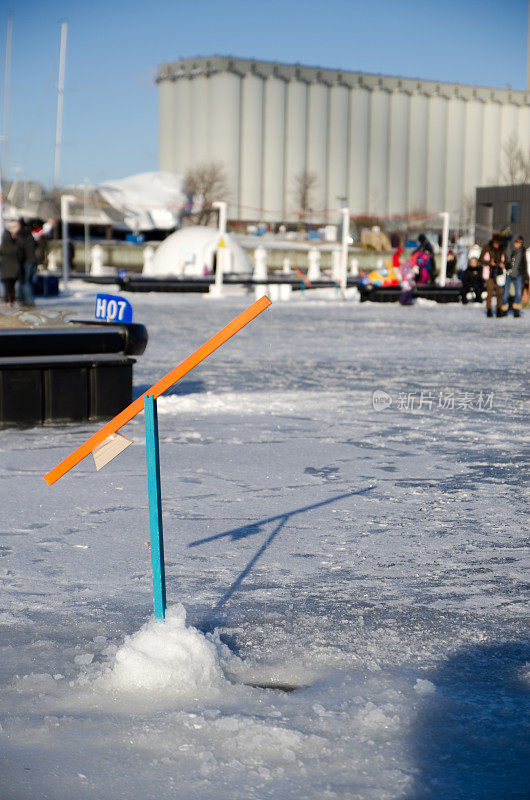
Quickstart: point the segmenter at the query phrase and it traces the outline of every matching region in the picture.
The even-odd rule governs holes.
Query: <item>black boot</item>
[[[497,308],[496,311],[496,317],[499,318],[504,316],[503,312],[501,309]]]
[[[488,308],[487,311],[487,317],[493,317],[493,314],[492,309]]]
[[[520,310],[515,308],[513,314],[514,318],[519,318],[521,315]]]

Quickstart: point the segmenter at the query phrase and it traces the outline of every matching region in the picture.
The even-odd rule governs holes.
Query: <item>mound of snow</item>
[[[136,633],[128,637],[115,654],[114,664],[102,679],[108,688],[120,691],[134,691],[138,690],[155,691],[169,690],[173,693],[193,695],[218,686],[225,680],[221,669],[216,645],[196,629],[186,624],[186,613],[183,605],[179,604],[167,610],[165,621],[151,620]]]

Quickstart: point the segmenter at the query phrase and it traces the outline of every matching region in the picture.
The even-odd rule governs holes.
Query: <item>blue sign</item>
[[[95,318],[99,320],[103,320],[107,322],[115,322],[132,323],[133,317],[133,309],[130,303],[121,297],[107,294],[97,294],[95,308]]]

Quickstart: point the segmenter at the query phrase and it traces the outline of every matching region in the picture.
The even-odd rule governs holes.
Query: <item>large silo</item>
[[[263,133],[264,138],[263,153],[262,201],[261,206],[264,210],[260,217],[265,220],[274,222],[282,219],[284,215],[285,177],[285,116],[286,80],[273,74],[267,77],[265,81]]]
[[[465,117],[463,147],[463,199],[474,193],[475,187],[481,185],[482,177],[483,129],[484,125],[483,121],[485,104],[471,97],[465,103]]]
[[[350,138],[348,196],[348,204],[352,212],[357,214],[366,212],[368,208],[368,158],[370,134],[370,93],[368,89],[357,85],[350,90]]]
[[[312,192],[313,221],[327,222],[345,197],[352,213],[385,215],[448,212],[457,216],[477,185],[501,182],[505,175],[505,152],[509,143],[527,148],[530,137],[530,96],[529,92],[478,87],[217,56],[182,60],[160,66],[157,78],[160,104],[159,169],[185,173],[188,168],[206,162],[221,161],[230,179],[229,216],[250,221],[297,221],[300,217],[296,194],[296,177],[313,173],[317,180]]]
[[[318,76],[315,81],[309,84],[308,99],[307,132],[307,173],[316,177],[312,195],[312,210],[325,212],[327,200],[327,166],[329,127],[329,89]],[[325,219],[325,215],[320,217]]]
[[[346,200],[348,195],[349,142],[350,126],[349,99],[349,88],[340,83],[331,86],[329,90],[329,128],[327,162],[328,171],[326,209],[335,209],[342,199]]]
[[[410,99],[409,112],[409,135],[407,153],[408,159],[408,191],[405,203],[406,213],[412,214],[426,211],[426,192],[427,188],[426,177],[427,173],[428,131],[428,113],[429,101],[426,95],[418,93],[413,93]]]
[[[390,92],[385,89],[377,87],[372,90],[370,96],[370,133],[368,153],[369,164],[368,169],[368,212],[383,215],[387,213],[388,181],[388,151],[390,111]]]
[[[444,203],[446,198],[455,198],[462,197],[464,193],[464,150],[466,115],[465,117],[466,103],[462,98],[452,96],[447,103],[446,155],[444,194]]]
[[[288,216],[299,208],[297,182],[306,172],[307,128],[308,84],[296,78],[288,82],[286,90],[287,94],[286,101],[285,159],[285,205]]]
[[[178,168],[174,160],[174,155],[175,143],[177,138],[175,129],[174,116],[174,110],[176,95],[175,89],[172,80],[164,80],[159,82],[159,120],[158,143],[158,162],[165,165],[164,170],[177,172]]]
[[[262,77],[253,73],[248,73],[242,78],[241,101],[241,151],[240,174],[240,217],[245,218],[252,218],[262,206],[263,162],[263,128],[264,82]]]
[[[426,205],[428,209],[445,209],[444,190],[445,184],[447,140],[447,97],[435,95],[429,99],[429,108],[427,130],[427,162],[426,185]]]
[[[490,102],[484,104],[484,111],[482,137],[483,137],[482,160],[482,183],[496,184],[500,175],[501,163],[501,150],[502,146],[500,124],[501,120],[502,108],[501,103]]]
[[[209,96],[210,124],[209,128],[210,138],[208,156],[203,158],[223,165],[229,184],[229,194],[227,198],[231,204],[237,217],[239,214],[240,156],[241,116],[241,76],[231,71],[221,71],[212,74],[209,78],[210,83]]]
[[[191,121],[189,132],[190,141],[188,151],[188,163],[183,165],[181,169],[183,174],[190,165],[196,166],[211,159],[205,155],[210,152],[211,121],[210,120],[210,80],[207,74],[198,74],[192,79],[180,81],[184,86],[187,82],[190,93],[190,102]]]
[[[197,82],[184,78],[174,82],[174,93],[172,111],[173,121],[175,133],[173,161],[175,165],[175,170],[181,174],[185,172],[186,166],[194,157],[192,131],[198,127],[198,121],[193,117],[196,106],[194,95],[197,90]]]
[[[408,182],[408,161],[409,153],[407,144],[409,133],[410,116],[409,112],[410,94],[401,91],[390,93],[389,125],[388,168],[387,197],[387,213],[391,215],[403,213],[403,199],[406,195]]]

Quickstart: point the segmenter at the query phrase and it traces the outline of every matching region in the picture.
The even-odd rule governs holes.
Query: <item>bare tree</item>
[[[525,183],[530,182],[530,147],[526,154],[519,143],[517,135],[513,132],[502,147],[502,181],[510,185]]]
[[[223,164],[216,162],[207,162],[190,169],[186,172],[184,183],[184,190],[189,199],[190,212],[185,215],[189,222],[198,225],[208,224],[213,211],[212,205],[215,200],[227,200],[229,192],[228,179]]]
[[[312,208],[313,192],[318,182],[318,177],[315,173],[304,170],[294,178],[294,190],[296,206],[303,212],[309,212]]]
[[[474,192],[470,192],[464,196],[462,200],[461,213],[462,224],[464,231],[469,232],[475,222],[475,209],[476,205],[475,200],[476,200]]]

